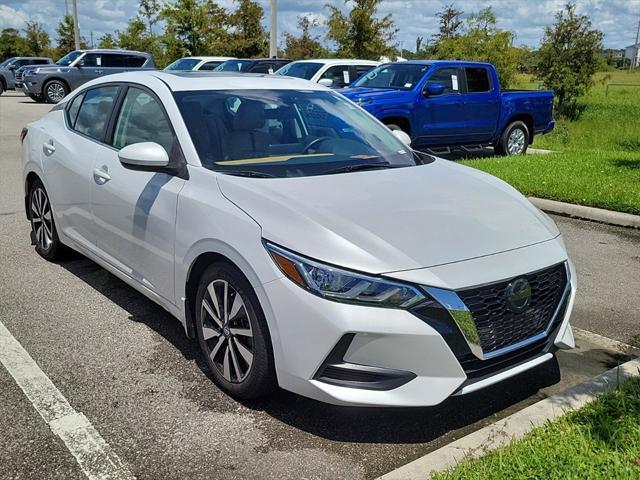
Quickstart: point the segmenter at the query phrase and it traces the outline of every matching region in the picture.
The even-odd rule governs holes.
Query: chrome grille
[[[565,263],[523,276],[528,280],[531,287],[531,300],[529,305],[523,313],[515,313],[509,309],[506,302],[505,291],[512,279],[497,283],[456,292],[472,314],[480,340],[480,344],[485,354],[505,348],[545,332],[550,323],[562,297],[567,283],[567,275]]]

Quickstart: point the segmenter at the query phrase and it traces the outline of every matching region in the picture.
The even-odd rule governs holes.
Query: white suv
[[[302,60],[290,63],[277,70],[274,74],[306,79],[314,83],[318,83],[331,88],[343,88],[349,85],[363,74],[375,67],[380,65],[380,62],[367,60],[345,59],[314,59],[312,60]]]
[[[191,338],[197,338],[217,385],[234,396],[247,399],[265,394],[276,386],[335,404],[405,406],[435,405],[452,395],[474,391],[550,360],[555,350],[574,346],[569,320],[575,294],[575,276],[559,232],[552,221],[506,183],[480,171],[413,151],[398,139],[407,135],[391,131],[361,108],[326,87],[299,79],[226,73],[205,76],[151,71],[107,76],[85,84],[22,132],[25,202],[37,253],[55,260],[67,246],[83,253],[175,315]]]

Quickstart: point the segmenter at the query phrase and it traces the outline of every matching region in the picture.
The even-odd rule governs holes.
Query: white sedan
[[[25,203],[36,251],[45,259],[57,259],[68,247],[81,252],[166,309],[182,323],[187,336],[197,339],[218,387],[238,398],[256,398],[278,386],[318,400],[344,405],[421,406],[438,404],[451,395],[472,392],[550,360],[557,349],[574,347],[569,321],[575,294],[575,275],[556,225],[509,185],[480,171],[412,151],[401,138],[356,105],[321,85],[284,77],[229,74],[185,74],[147,71],[108,76],[85,84],[22,132]]]
[[[348,59],[313,59],[309,60],[301,60],[289,63],[275,72],[276,75],[280,75],[305,79],[329,87],[336,89],[346,87],[362,75],[372,69],[380,65],[381,62],[368,60]]]

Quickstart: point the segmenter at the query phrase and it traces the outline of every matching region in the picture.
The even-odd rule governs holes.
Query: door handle
[[[102,74],[103,72],[103,70],[102,69],[98,69],[93,71],[98,74]]]
[[[48,156],[52,155],[55,151],[55,148],[53,144],[53,140],[49,140],[49,141],[42,144],[43,152]]]
[[[94,168],[93,173],[94,178],[95,182],[99,185],[102,185],[109,181],[111,178],[108,172],[106,165],[101,166],[103,167],[98,168]]]

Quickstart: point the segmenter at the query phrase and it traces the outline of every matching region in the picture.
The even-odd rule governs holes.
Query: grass
[[[466,160],[466,164],[481,169],[504,179],[526,194],[547,198],[631,213],[640,215],[640,87],[611,87],[606,96],[606,83],[640,84],[640,72],[630,73],[621,71],[597,73],[595,77],[595,85],[588,95],[581,99],[582,115],[575,121],[559,120],[554,133],[536,138],[533,147],[553,150],[559,152],[552,155],[531,155],[523,157],[476,159]],[[526,76],[520,76],[517,82],[519,87],[536,89],[539,85]]]
[[[527,479],[564,480],[574,479],[611,480],[640,479],[640,378],[633,378],[622,384],[619,389],[604,394],[584,407],[535,429],[506,447],[498,449],[476,460],[466,460],[450,471],[436,474],[430,477],[435,480],[523,480]]]

